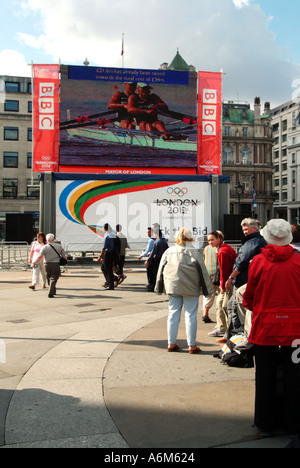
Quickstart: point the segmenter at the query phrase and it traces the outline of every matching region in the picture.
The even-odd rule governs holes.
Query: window
[[[17,141],[19,138],[19,129],[16,127],[4,127],[4,140],[12,140]]]
[[[4,152],[3,155],[3,167],[8,168],[18,168],[18,153],[16,152]]]
[[[19,110],[19,101],[7,100],[5,102],[4,110],[7,111],[14,112],[18,112]]]
[[[288,180],[287,177],[283,177],[285,178],[282,178],[282,184],[283,186],[288,184]]]
[[[248,148],[244,148],[242,151],[242,164],[244,165],[248,165],[250,161],[249,160],[249,150]]]
[[[226,126],[225,127],[225,136],[230,136],[230,127]]]
[[[32,141],[32,130],[33,129],[29,128],[27,130],[27,141]]]
[[[3,198],[17,198],[18,192],[18,179],[3,179]]]
[[[28,153],[27,154],[27,168],[30,169],[32,168],[32,153],[30,152]]]
[[[283,163],[282,166],[282,171],[286,171],[287,169],[287,163]]]
[[[231,148],[227,147],[226,149],[225,147],[224,154],[224,163],[227,164],[232,161],[232,152]]]
[[[29,101],[28,104],[28,113],[32,113],[32,101]]]
[[[5,85],[6,92],[13,92],[18,93],[20,90],[20,83],[16,82],[6,82]]]
[[[27,197],[35,198],[39,198],[40,192],[40,188],[39,181],[40,180],[36,179],[32,181],[29,178],[27,181]]]
[[[248,127],[243,127],[243,135],[244,137],[248,137]]]

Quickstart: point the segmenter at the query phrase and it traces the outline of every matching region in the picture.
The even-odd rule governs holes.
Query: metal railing
[[[20,242],[22,241],[17,242],[1,241],[0,244],[0,269],[21,268],[28,268],[28,262],[31,246],[26,242]]]

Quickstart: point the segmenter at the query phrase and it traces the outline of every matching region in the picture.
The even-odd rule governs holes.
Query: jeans
[[[189,297],[174,295],[169,295],[169,306],[168,329],[168,342],[170,346],[176,344],[176,340],[178,332],[179,325],[181,317],[181,312],[184,305],[185,311],[185,318],[187,341],[189,347],[196,345],[197,325],[197,316],[199,304],[199,297]]]

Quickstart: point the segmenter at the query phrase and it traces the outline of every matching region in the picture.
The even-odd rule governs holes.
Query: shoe
[[[106,285],[105,290],[114,290],[114,287],[111,287],[107,286]]]
[[[170,345],[167,350],[169,352],[176,352],[180,350],[179,346],[176,344],[174,345]]]
[[[35,290],[35,286],[34,285],[30,285],[32,286],[29,286],[29,289]]]
[[[118,283],[119,285],[122,284],[127,277],[128,276],[124,275],[123,276],[119,278]]]
[[[48,294],[48,298],[54,298],[54,295],[52,295]]]
[[[216,340],[216,342],[221,343],[226,343],[228,340],[227,339],[223,337],[224,338],[220,338]]]
[[[203,316],[202,319],[203,322],[206,323],[213,323],[213,322],[210,318],[209,316]]]
[[[46,289],[46,285],[44,283],[43,285],[43,289]]]
[[[208,336],[217,338],[218,337],[223,337],[224,335],[224,333],[220,332],[220,331],[216,329],[214,330],[208,334]]]
[[[197,346],[195,347],[193,347],[189,349],[189,354],[195,354],[200,353],[203,351]]]

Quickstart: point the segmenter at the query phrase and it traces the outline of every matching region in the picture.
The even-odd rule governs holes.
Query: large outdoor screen
[[[60,154],[59,165],[71,167],[144,168],[190,168],[197,169],[197,73],[167,70],[150,70],[71,66],[61,66],[60,113]]]

